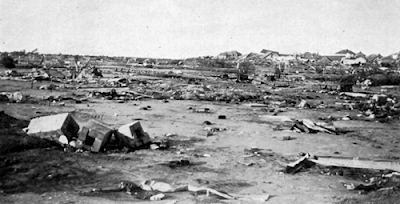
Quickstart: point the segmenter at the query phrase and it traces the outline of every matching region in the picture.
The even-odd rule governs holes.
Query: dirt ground
[[[132,152],[111,151],[106,153],[74,152],[64,152],[62,148],[50,143],[38,141],[39,146],[29,147],[29,139],[18,150],[2,151],[0,158],[0,203],[58,203],[63,204],[82,203],[167,203],[177,199],[177,203],[255,203],[251,202],[219,200],[215,198],[185,192],[168,194],[164,201],[144,201],[122,192],[92,193],[83,193],[95,188],[116,188],[121,180],[125,180],[139,183],[144,180],[151,179],[162,181],[176,185],[190,184],[196,186],[206,186],[230,193],[270,195],[270,199],[266,203],[396,203],[400,198],[399,194],[388,196],[379,195],[375,198],[358,192],[347,190],[342,184],[360,181],[350,176],[329,175],[316,171],[304,171],[292,175],[283,173],[286,164],[297,159],[301,152],[322,156],[339,155],[349,157],[360,157],[374,159],[392,159],[398,162],[400,157],[398,119],[386,123],[362,121],[334,121],[335,126],[352,131],[338,135],[322,133],[307,134],[284,130],[275,132],[275,127],[284,123],[279,120],[266,119],[260,116],[273,114],[269,110],[247,106],[242,103],[232,103],[186,100],[171,100],[167,103],[151,99],[121,103],[111,100],[92,98],[78,105],[73,101],[64,101],[65,105],[39,100],[34,102],[14,103],[0,102],[0,111],[17,119],[4,121],[2,125],[9,124],[2,132],[0,141],[4,142],[12,134],[24,134],[20,130],[28,125],[28,120],[34,117],[58,113],[69,112],[79,122],[95,119],[114,127],[138,120],[151,138],[166,138],[165,133],[172,133],[177,135],[169,138],[171,146],[168,150],[143,149]],[[284,108],[278,115],[298,119],[306,118],[315,121],[324,116],[340,116],[357,113],[349,110]],[[18,91],[39,98],[44,96],[69,94],[69,92],[29,89],[26,83],[2,80],[1,91]],[[173,168],[157,163],[186,158],[193,165]],[[212,127],[227,128],[208,137],[203,121],[209,121],[213,123]],[[274,91],[280,96],[305,93],[289,88],[284,88]],[[244,157],[249,153],[245,150],[254,147],[259,148],[262,155],[253,157]],[[212,113],[197,113],[188,108],[209,108]],[[151,110],[140,110],[141,106],[152,106]],[[282,136],[291,136],[294,140],[281,140]],[[218,115],[226,115],[227,119],[218,119]],[[324,100],[329,96],[316,93]]]

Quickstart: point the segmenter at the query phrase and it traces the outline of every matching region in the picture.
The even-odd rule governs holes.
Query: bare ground
[[[0,104],[0,110],[16,118],[28,120],[33,117],[70,111],[78,122],[84,122],[89,119],[99,120],[113,127],[117,127],[135,120],[140,120],[144,129],[153,138],[164,138],[165,133],[174,133],[178,135],[170,138],[172,147],[167,150],[156,150],[144,149],[133,152],[97,153],[85,153],[64,152],[58,147],[43,141],[35,141],[42,146],[29,147],[30,138],[17,131],[27,126],[27,122],[13,122],[11,126],[2,130],[1,141],[6,141],[13,136],[23,137],[26,141],[15,150],[2,153],[0,163],[1,180],[0,185],[0,203],[132,203],[166,203],[171,200],[178,200],[178,203],[220,203],[229,202],[190,193],[170,193],[165,201],[152,202],[139,200],[123,192],[88,194],[81,193],[96,188],[115,188],[122,179],[138,183],[147,179],[154,179],[177,185],[188,184],[199,186],[207,186],[230,193],[251,194],[268,194],[272,196],[266,203],[396,203],[399,196],[394,192],[391,196],[383,195],[361,195],[356,191],[345,190],[343,184],[361,180],[356,176],[330,175],[316,171],[306,171],[291,175],[282,173],[286,163],[295,160],[300,152],[307,152],[317,155],[330,155],[337,154],[341,156],[396,159],[400,158],[398,143],[400,136],[398,132],[398,120],[386,123],[359,121],[336,121],[335,126],[351,129],[349,133],[338,135],[324,133],[304,134],[287,131],[274,131],[273,128],[280,124],[280,121],[267,121],[260,119],[259,115],[271,115],[271,112],[258,108],[250,108],[241,104],[175,100],[165,103],[159,100],[130,101],[125,103],[99,99],[92,99],[81,104],[76,104],[72,101],[66,101],[64,106],[54,103],[49,104],[45,101],[29,102],[18,104],[4,102]],[[331,109],[286,109],[280,115],[297,119],[306,118],[317,120],[320,116],[344,115],[352,111],[338,111]],[[157,163],[188,158],[194,165],[173,168]],[[226,131],[218,132],[207,138],[203,121],[213,122],[215,127],[226,128]],[[21,90],[33,95],[44,96],[52,94],[67,94],[67,92],[52,92],[45,90],[29,90],[16,86],[15,90]],[[244,157],[250,147],[260,148],[263,154],[258,157]],[[196,108],[210,108],[213,113],[194,113],[188,106]],[[152,106],[152,110],[140,110],[139,106]],[[283,136],[292,136],[294,140],[279,140]],[[219,120],[217,115],[227,115],[227,120]],[[281,90],[281,95],[285,95],[285,90]],[[381,200],[386,196],[390,199]],[[203,156],[208,153],[210,157]]]

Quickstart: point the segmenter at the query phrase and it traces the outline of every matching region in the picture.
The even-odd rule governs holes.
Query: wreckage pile
[[[150,137],[142,128],[140,122],[138,121],[121,126],[118,128],[111,128],[104,124],[97,121],[91,120],[85,124],[80,126],[69,113],[63,113],[61,114],[46,116],[35,118],[30,121],[29,125],[25,130],[29,135],[51,140],[59,143],[67,148],[71,148],[75,150],[86,150],[94,152],[100,152],[106,149],[107,145],[111,143],[119,147],[124,147],[133,150],[144,147],[150,143]]]
[[[309,170],[313,167],[316,171],[325,175],[340,176],[344,176],[355,181],[353,183],[343,184],[346,189],[358,191],[365,193],[373,191],[400,191],[400,163],[392,160],[374,160],[363,158],[355,158],[331,156],[317,156],[306,153],[300,153],[301,157],[297,160],[291,163],[287,164],[286,168],[283,172],[290,174],[294,174],[303,171]]]
[[[377,120],[383,122],[389,119],[400,119],[400,103],[396,97],[392,95],[380,94],[374,94],[351,92],[342,92],[321,90],[319,93],[324,93],[330,95],[337,96],[336,101],[341,100],[340,102],[336,102],[333,104],[327,104],[322,102],[319,104],[313,104],[306,100],[301,100],[297,107],[302,108],[319,109],[332,108],[336,110],[355,110],[360,112],[358,114],[350,115],[346,115],[342,117],[331,117],[321,118],[319,119],[328,121],[343,120],[354,120],[373,121]]]
[[[342,104],[344,108],[351,110],[358,110],[361,112],[355,116],[347,116],[348,120],[359,120],[372,121],[377,119],[381,121],[388,119],[396,118],[400,118],[400,102],[397,101],[396,97],[390,95],[380,94],[368,94],[360,93],[344,92],[340,94],[341,99],[346,100],[346,103]]]
[[[208,86],[200,85],[172,86],[165,84],[159,84],[155,85],[135,88],[135,90],[125,90],[118,92],[114,89],[109,90],[111,91],[91,91],[88,97],[105,98],[103,99],[124,101],[127,100],[137,100],[143,98],[163,99],[186,100],[216,101],[234,102],[251,101],[256,101],[263,100],[262,94],[256,93],[247,92],[241,89],[234,88],[220,89],[216,89],[209,85]]]
[[[315,123],[312,121],[308,119],[304,119],[300,120],[296,120],[295,119],[294,124],[291,129],[296,132],[314,133],[319,132],[325,132],[331,134],[335,134],[339,133],[339,132],[333,124],[329,124],[324,122],[319,122]]]
[[[0,101],[5,101],[19,103],[25,101],[27,97],[23,95],[19,92],[1,92],[0,95]]]
[[[234,200],[243,201],[262,202],[266,201],[271,197],[268,194],[264,195],[246,195],[229,193],[221,192],[211,188],[205,187],[198,187],[190,185],[174,186],[170,184],[163,182],[152,180],[146,180],[137,184],[133,182],[127,181],[123,181],[119,184],[117,188],[107,189],[94,189],[88,192],[81,192],[81,195],[89,196],[95,194],[113,192],[125,192],[136,197],[137,199],[146,200],[157,201],[161,200],[165,198],[167,193],[188,192],[192,192],[198,194],[205,194],[208,196],[213,195],[225,200]],[[175,203],[178,201],[174,200],[169,203]]]

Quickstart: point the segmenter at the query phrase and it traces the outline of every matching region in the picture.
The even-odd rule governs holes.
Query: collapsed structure
[[[83,124],[79,125],[68,112],[54,115],[40,117],[32,119],[27,128],[27,134],[33,136],[39,137],[57,142],[63,145],[69,145],[75,148],[88,150],[94,152],[99,152],[104,151],[107,146],[111,141],[117,144],[121,147],[125,147],[133,150],[144,147],[150,143],[151,141],[148,133],[145,133],[139,121],[120,126],[118,129],[111,128],[107,125],[94,120],[90,120]],[[67,141],[64,141],[66,137]]]

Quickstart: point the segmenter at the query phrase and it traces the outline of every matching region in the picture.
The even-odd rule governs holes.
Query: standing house
[[[361,51],[359,52],[354,56],[357,58],[362,57],[366,59],[367,59],[367,56],[363,53]]]
[[[368,61],[363,57],[360,57],[356,58],[351,58],[353,59],[346,58],[342,58],[341,63],[341,64],[348,65],[361,65],[366,63]]]
[[[341,62],[343,58],[345,58],[347,57],[343,54],[334,54],[330,55],[323,55],[321,59],[320,60],[325,57],[332,61],[332,63],[333,63],[337,64]]]
[[[356,54],[353,54],[353,52],[349,50],[343,50],[342,53],[347,55],[346,56],[346,57],[341,59],[341,64],[353,66],[358,65],[362,65],[367,63],[366,55],[363,53],[361,51]]]
[[[356,54],[352,51],[347,49],[343,49],[345,50],[342,50],[334,54],[343,55],[347,58],[351,58],[356,56]]]

